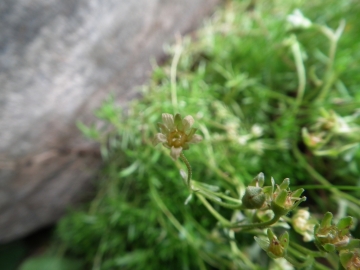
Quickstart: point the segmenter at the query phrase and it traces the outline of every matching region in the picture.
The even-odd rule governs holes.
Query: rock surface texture
[[[92,112],[110,92],[115,93],[118,104],[125,104],[129,100],[137,96],[136,87],[146,82],[151,70],[150,58],[160,59],[163,55],[163,44],[172,42],[176,33],[185,33],[200,25],[203,18],[210,14],[219,0],[65,0],[1,0],[0,8],[0,243],[8,242],[54,222],[62,215],[68,206],[76,202],[85,194],[96,171],[100,164],[100,158],[96,146],[84,140],[75,125],[76,120],[88,121],[92,119]]]

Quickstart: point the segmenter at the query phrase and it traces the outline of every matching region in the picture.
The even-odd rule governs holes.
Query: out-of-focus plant
[[[83,258],[88,269],[259,269],[358,269],[359,255],[357,222],[360,216],[359,168],[360,158],[358,142],[360,95],[358,89],[360,79],[358,34],[360,5],[353,0],[305,1],[234,1],[227,2],[223,9],[217,11],[192,41],[189,37],[179,38],[174,46],[165,47],[171,57],[169,63],[162,66],[155,64],[151,81],[143,90],[143,98],[130,104],[124,112],[110,98],[95,114],[103,122],[102,129],[78,124],[85,135],[100,142],[104,163],[96,198],[84,210],[74,211],[61,221],[58,227],[58,234],[68,257]],[[264,174],[278,180],[265,181]],[[154,148],[153,143],[165,145]],[[160,118],[164,122],[157,128]]]

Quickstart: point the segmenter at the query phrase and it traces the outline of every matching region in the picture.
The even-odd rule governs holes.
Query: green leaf
[[[183,130],[183,125],[182,118],[180,114],[176,114],[174,120],[175,125],[178,130]]]
[[[333,218],[333,214],[331,212],[327,212],[324,216],[321,222],[320,227],[321,228],[327,227],[331,226],[332,218]]]
[[[269,246],[269,240],[267,238],[263,237],[257,237],[255,236],[254,238],[258,245],[265,251],[267,251]]]
[[[290,179],[289,178],[285,178],[287,179],[284,179],[282,183],[280,185],[280,189],[284,189],[283,190],[288,188],[290,183]]]
[[[337,228],[341,230],[344,229],[350,229],[352,227],[353,223],[353,218],[349,216],[347,217],[345,217],[341,219],[340,220],[337,225]]]
[[[128,167],[124,169],[119,172],[119,177],[126,177],[130,175],[136,171],[140,164],[138,161],[136,162],[135,162]]]
[[[324,244],[323,246],[326,251],[329,252],[334,252],[336,249],[335,245],[331,244]]]
[[[77,125],[78,128],[84,135],[85,136],[90,139],[97,140],[100,138],[100,134],[98,130],[97,130],[95,126],[89,127],[82,123],[83,122],[77,121],[76,125]]]

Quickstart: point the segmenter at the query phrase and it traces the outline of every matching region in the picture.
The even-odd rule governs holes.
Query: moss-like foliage
[[[98,180],[98,194],[88,207],[69,213],[58,225],[58,237],[67,246],[67,256],[81,258],[87,265],[87,269],[269,269],[273,263],[256,245],[252,234],[236,233],[231,239],[228,230],[217,226],[217,221],[195,197],[186,206],[184,203],[190,192],[178,170],[187,170],[181,160],[172,161],[169,150],[161,146],[154,147],[150,141],[160,131],[157,127],[162,113],[192,115],[198,132],[204,141],[183,152],[192,167],[192,179],[210,185],[208,188],[220,189],[235,197],[245,193],[245,188],[259,171],[278,180],[290,177],[292,186],[304,187],[308,201],[301,205],[309,207],[313,216],[329,211],[360,218],[359,190],[360,138],[360,46],[358,30],[360,26],[360,4],[356,0],[264,1],[229,1],[207,21],[194,40],[184,37],[173,46],[168,48],[169,62],[162,66],[155,65],[151,81],[144,87],[141,99],[130,104],[124,113],[110,98],[95,114],[108,125],[112,131],[104,132],[81,126],[84,133],[101,142],[105,165]],[[219,207],[217,209],[225,218],[237,218],[233,211]],[[300,239],[293,230],[290,234],[290,239]],[[252,213],[244,211],[246,218]],[[294,12],[298,7],[301,12]]]

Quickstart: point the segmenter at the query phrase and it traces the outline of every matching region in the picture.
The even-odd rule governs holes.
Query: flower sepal
[[[315,239],[315,243],[317,247],[321,250],[328,252],[332,252],[336,250],[340,250],[349,248],[349,245],[356,245],[358,242],[352,242],[349,230],[353,225],[353,217],[345,217],[339,220],[337,225],[332,224],[333,215],[331,212],[327,212],[322,220],[320,224],[315,225],[314,231]]]
[[[245,193],[242,198],[242,202],[244,207],[248,209],[258,209],[263,207],[266,199],[266,196],[264,192],[262,187],[264,184],[264,175],[263,173],[259,173],[250,183],[248,187],[246,188]]]
[[[339,256],[341,265],[345,268],[343,269],[352,270],[356,270],[360,269],[360,249],[349,250],[347,249],[345,250],[340,251]]]
[[[271,258],[275,259],[283,257],[287,254],[287,250],[289,245],[289,236],[288,232],[286,232],[279,237],[278,239],[271,229],[267,229],[267,238],[261,237],[255,237],[255,240],[260,246],[268,255]]]
[[[296,208],[302,202],[306,200],[306,197],[300,197],[304,190],[305,189],[298,189],[292,192],[289,187],[290,182],[289,178],[284,179],[280,185],[276,185],[274,180],[272,177],[272,195],[270,207],[276,216],[280,216],[285,215]]]

